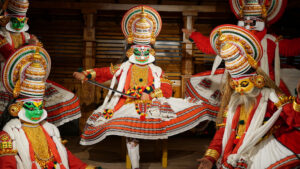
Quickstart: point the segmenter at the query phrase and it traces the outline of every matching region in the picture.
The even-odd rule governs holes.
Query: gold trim
[[[217,161],[219,157],[219,154],[217,150],[211,149],[207,149],[207,150],[204,156],[208,156],[213,158]]]
[[[160,79],[161,83],[167,83],[171,85],[173,85],[171,84],[175,83],[170,80],[165,78],[162,78]]]
[[[216,124],[217,127],[225,127],[226,123],[219,123],[221,124]]]
[[[279,101],[276,103],[275,104],[276,107],[278,108],[287,103],[292,102],[295,98],[292,96],[289,97],[284,95],[280,95],[282,96],[279,96]]]
[[[293,109],[298,112],[300,112],[300,104],[297,103],[296,98],[294,98],[293,101]]]

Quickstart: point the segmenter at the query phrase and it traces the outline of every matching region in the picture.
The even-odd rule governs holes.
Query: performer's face
[[[254,85],[250,80],[250,78],[246,78],[242,79],[238,81],[234,81],[235,85],[235,91],[241,94],[248,93],[252,93],[250,92],[254,89]]]
[[[28,101],[23,104],[23,108],[25,109],[25,114],[26,118],[27,118],[32,121],[35,122],[41,119],[41,117],[43,113],[43,101],[38,102],[32,101]]]
[[[12,28],[18,31],[22,29],[25,25],[27,22],[27,18],[25,17],[11,17],[10,22],[11,20],[11,28]]]
[[[142,63],[143,63],[147,62],[150,56],[150,48],[147,46],[137,46],[139,47],[135,47],[133,51],[133,53],[137,62]]]
[[[238,21],[238,26],[244,27],[246,29],[251,30],[262,31],[264,29],[265,25],[264,20],[258,17],[252,17],[246,16],[248,17],[245,17]]]

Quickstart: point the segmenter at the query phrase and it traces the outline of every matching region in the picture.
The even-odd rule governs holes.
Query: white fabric
[[[4,126],[3,131],[7,132],[12,139],[13,141],[13,149],[17,150],[19,152],[15,156],[17,163],[18,169],[30,169],[32,165],[30,157],[29,146],[29,144],[26,136],[19,119],[12,119]],[[60,137],[58,129],[54,125],[49,123],[45,121],[43,125],[46,131],[50,136],[53,140],[57,147],[59,154],[66,169],[69,169],[68,162],[67,152],[65,148],[60,141]],[[38,168],[41,168],[38,163],[35,162]]]
[[[119,69],[114,75],[111,83],[110,88],[114,88],[116,82],[117,77],[120,76],[120,79],[117,88],[118,91],[123,92],[125,85],[126,80],[128,73],[129,67],[130,69],[131,63],[128,61],[121,65]],[[114,93],[113,97],[112,95],[112,91],[110,90],[107,95],[102,105],[93,112],[94,113],[103,112],[105,108],[106,109],[113,109],[117,104],[121,96],[119,93]],[[159,67],[152,64],[149,64],[149,66],[152,72],[152,74],[154,78],[154,87],[156,88],[160,88],[160,77],[162,73],[162,69]],[[101,116],[95,121],[93,121],[89,119],[88,118],[87,123],[94,126],[98,126],[106,122],[107,120]],[[115,112],[113,116],[117,115],[116,114],[116,112]]]
[[[267,168],[278,161],[287,157],[293,155],[293,152],[288,149],[279,142],[271,135],[270,137],[265,140],[264,140],[256,146],[253,147],[249,154],[250,158],[249,159],[249,164],[251,164],[247,167],[250,169],[254,169]]]
[[[222,58],[218,55],[216,55],[213,65],[211,73],[211,76],[214,75],[215,72],[217,68],[218,68],[222,61]]]
[[[210,103],[214,105],[218,105],[220,104],[220,100],[212,99],[210,98],[213,93],[217,90],[220,90],[220,85],[221,87],[223,82],[224,83],[226,79],[226,73],[222,74],[214,74],[213,76],[209,75],[203,76],[195,76],[190,78],[190,82],[191,84],[198,94],[208,100],[209,100]],[[203,87],[199,85],[200,82],[206,78],[210,80],[211,80],[211,85],[208,89]]]
[[[140,158],[139,151],[139,143],[135,143],[135,141],[128,141],[128,139],[126,139],[126,144],[128,152],[128,156],[129,155],[132,167],[132,169],[139,168],[139,162]]]
[[[272,41],[276,44],[275,53],[274,64],[275,82],[275,83],[278,87],[280,83],[280,64],[279,47],[279,43],[276,38],[276,37],[270,34],[266,34],[262,40],[261,42],[263,49],[263,57],[262,57],[260,62],[260,66],[265,73],[269,75],[269,66],[267,50],[268,50],[268,46],[267,39],[268,39]]]
[[[227,162],[235,167],[237,162],[241,158],[247,161],[249,161],[250,155],[250,151],[271,128],[278,118],[282,110],[282,107],[278,108],[278,109],[267,122],[263,124],[268,102],[269,98],[272,101],[278,101],[277,95],[273,89],[265,88],[263,88],[261,92],[262,96],[262,97],[258,105],[253,117],[251,121],[251,123],[245,136],[242,144],[239,148],[236,154],[232,154],[228,156]],[[236,107],[229,107],[227,114],[227,120],[224,134],[222,142],[223,147],[222,148],[222,155],[223,155],[226,145],[230,136],[232,120],[236,110]]]

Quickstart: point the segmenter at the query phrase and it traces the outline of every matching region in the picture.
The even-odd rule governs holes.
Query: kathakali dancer
[[[280,69],[280,56],[287,57],[300,55],[300,38],[288,39],[283,39],[279,36],[268,34],[266,24],[270,25],[277,21],[281,16],[286,8],[287,0],[229,0],[232,11],[238,19],[238,26],[241,26],[255,34],[261,43],[263,48],[263,56],[259,63],[260,67],[270,76],[285,94],[294,94],[296,82],[293,78],[300,78],[300,70],[291,68]],[[219,110],[220,100],[220,84],[224,81],[225,77],[223,75],[224,69],[217,69],[218,65],[220,64],[222,59],[217,55],[213,67],[213,72],[210,71],[197,74],[190,78],[190,81],[187,82],[187,96],[201,100],[209,106],[209,110],[213,113]],[[194,30],[183,29],[187,36],[189,36],[190,40],[194,42],[199,50],[208,54],[216,54],[212,47],[211,47],[209,38]],[[280,76],[281,73],[284,76]],[[212,72],[213,76],[210,75]],[[279,79],[283,79],[283,81]]]
[[[257,64],[263,56],[263,48],[260,43],[260,39],[249,31],[241,27],[233,25],[221,25],[213,30],[210,36],[211,45],[214,50],[225,62],[225,67],[227,76],[221,103],[221,108],[218,118],[222,119],[221,123],[216,124],[219,128],[209,146],[205,154],[204,158],[200,159],[199,169],[211,169],[214,163],[219,168],[248,168],[252,169],[275,168],[291,168],[300,165],[299,155],[300,153],[300,135],[299,131],[300,121],[300,93],[297,98],[285,96],[270,78]],[[300,89],[300,83],[297,88]]]
[[[3,114],[1,119],[0,146],[0,168],[3,169],[92,169],[96,167],[89,166],[81,161],[76,157],[63,145],[58,128],[54,125],[46,121],[47,116],[47,112],[44,108],[44,97],[46,86],[46,80],[50,72],[51,64],[50,56],[48,54],[45,49],[38,46],[29,45],[19,49],[7,60],[2,73],[3,84],[7,91],[11,93],[16,99],[14,103],[10,104]]]
[[[88,120],[80,143],[83,145],[89,145],[97,143],[101,141],[110,135],[127,136],[127,148],[133,169],[140,168],[139,161],[139,144],[137,139],[147,139],[151,140],[162,139],[166,139],[170,136],[189,130],[204,120],[202,115],[206,113],[204,107],[200,104],[187,99],[172,98],[172,82],[165,78],[164,74],[161,68],[153,64],[155,60],[155,51],[153,47],[156,38],[160,32],[162,24],[160,16],[158,12],[150,7],[142,5],[131,8],[123,17],[121,25],[128,44],[128,49],[126,53],[128,60],[122,64],[108,67],[90,69],[83,72],[75,72],[74,77],[80,80],[94,80],[101,83],[106,81],[111,80],[111,89],[115,86],[117,91],[122,92],[127,95],[123,95],[109,91],[102,105],[92,113]]]
[[[0,31],[0,60],[1,64],[0,71],[1,72],[5,62],[15,51],[24,46],[29,45],[38,45],[42,46],[36,37],[26,32],[29,28],[27,23],[28,19],[26,15],[29,5],[28,0],[5,0],[2,4],[2,8],[4,15],[0,19],[1,28]],[[67,122],[71,121],[80,117],[81,115],[80,107],[78,98],[74,94],[55,82],[47,80],[46,86],[46,90],[44,99],[45,109],[47,110],[48,114],[47,120],[57,126],[61,125]],[[5,89],[1,84],[0,89],[0,115],[4,110],[9,103],[13,98],[11,94],[5,90]]]

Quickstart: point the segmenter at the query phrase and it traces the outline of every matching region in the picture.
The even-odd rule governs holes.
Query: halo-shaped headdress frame
[[[224,24],[226,25],[221,25],[217,27],[211,32],[210,37],[210,42],[212,47],[216,53],[220,56],[220,50],[222,46],[226,43],[230,43],[233,44],[238,47],[239,50],[241,55],[252,57],[250,59],[254,61],[257,66],[258,61],[259,62],[263,55],[263,52],[261,44],[259,39],[253,34],[249,31],[242,27],[234,25],[228,24]]]
[[[33,45],[29,45],[21,48],[12,54],[6,62],[2,72],[2,82],[5,88],[8,92],[13,93],[16,83],[19,79],[23,79],[24,77],[25,71],[28,66],[32,63],[34,54],[35,54],[37,50],[41,56],[40,62],[44,68],[46,72],[45,81],[48,77],[51,69],[51,60],[49,55],[47,51],[43,48],[38,46]]]
[[[151,7],[145,5],[141,5],[132,8],[127,11],[123,17],[121,24],[123,34],[124,34],[126,38],[129,35],[133,33],[133,30],[135,30],[135,26],[134,28],[135,22],[136,22],[140,19],[140,15],[142,11],[142,7],[147,15],[146,16],[146,18],[151,25],[151,30],[153,35],[156,37],[158,36],[161,30],[162,24],[161,18],[159,14],[156,10]]]
[[[261,5],[264,5],[267,9],[267,20],[266,20],[268,24],[272,24],[276,22],[282,15],[285,9],[287,4],[287,0],[262,0]],[[231,9],[237,18],[240,19],[240,17],[239,15],[241,10],[245,3],[245,0],[229,0],[231,8]]]

